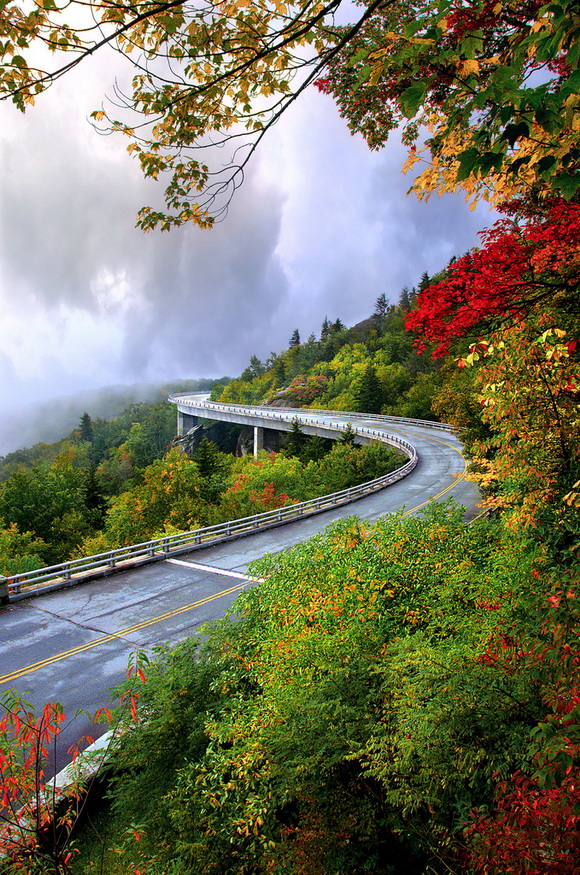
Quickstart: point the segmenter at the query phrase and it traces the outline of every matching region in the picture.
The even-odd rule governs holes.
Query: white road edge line
[[[263,579],[256,577],[247,576],[240,573],[201,564],[188,562],[176,559],[167,559],[166,561],[170,563],[179,565],[201,571],[213,573],[224,576],[252,582],[264,583]]]

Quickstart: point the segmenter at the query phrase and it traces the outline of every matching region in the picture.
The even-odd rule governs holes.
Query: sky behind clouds
[[[263,359],[286,346],[295,327],[304,339],[312,332],[318,335],[324,317],[350,325],[368,316],[382,291],[395,302],[403,285],[414,286],[425,269],[431,274],[477,242],[477,231],[491,220],[485,206],[471,213],[461,197],[446,197],[421,203],[405,195],[411,181],[400,173],[406,151],[394,138],[383,151],[371,154],[361,137],[351,137],[332,100],[310,88],[262,143],[224,221],[211,230],[188,228],[145,234],[133,226],[138,208],[161,197],[161,184],[142,179],[137,163],[127,155],[122,137],[99,137],[86,119],[111,89],[110,60],[101,55],[60,81],[23,116],[9,103],[0,104],[0,282],[3,344],[0,348],[0,417],[5,420],[17,406],[89,388],[119,383],[160,382],[175,378],[238,375],[254,353]],[[10,448],[3,445],[0,425],[0,453]]]

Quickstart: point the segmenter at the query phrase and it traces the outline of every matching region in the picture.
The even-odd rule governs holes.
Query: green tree
[[[0,575],[9,576],[43,567],[46,563],[45,558],[48,552],[48,547],[45,542],[37,538],[30,532],[20,533],[15,523],[10,523],[7,528],[0,527]]]
[[[300,337],[299,330],[295,329],[293,332],[289,342],[289,346],[292,348],[300,345],[301,341],[300,342]]]
[[[292,422],[292,427],[286,438],[285,447],[285,452],[291,456],[300,457],[304,448],[306,440],[306,437],[300,426],[299,420],[296,416]]]
[[[408,312],[411,307],[409,292],[408,286],[404,286],[401,292],[399,300],[399,305],[400,309],[404,312]]]
[[[383,400],[383,391],[375,367],[370,363],[366,368],[363,374],[358,387],[356,398],[360,411],[372,414],[377,414],[381,413]]]
[[[82,415],[80,420],[79,433],[80,440],[92,443],[93,439],[93,433],[92,420],[89,414],[85,411]]]
[[[71,452],[64,452],[50,465],[36,466],[28,471],[22,469],[11,475],[3,486],[0,496],[0,517],[8,524],[14,523],[20,532],[31,532],[38,539],[50,546],[47,558],[53,562],[63,561],[91,530],[85,500],[86,473],[75,466]]]
[[[192,457],[197,466],[202,482],[200,489],[200,495],[206,501],[213,503],[218,501],[220,495],[227,486],[227,476],[230,470],[233,460],[231,456],[221,452],[213,441],[203,438]]]
[[[242,372],[241,377],[242,380],[249,381],[261,376],[265,373],[266,367],[256,355],[251,355],[249,366]]]
[[[388,300],[384,292],[376,298],[374,313],[377,317],[382,318],[386,315],[389,307]]]

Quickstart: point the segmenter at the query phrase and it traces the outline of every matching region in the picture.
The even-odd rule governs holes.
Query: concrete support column
[[[189,413],[183,412],[178,409],[177,414],[177,435],[181,437],[198,424],[198,417]]]
[[[254,426],[254,458],[257,458],[259,450],[263,449],[264,443],[264,429],[258,426]]]

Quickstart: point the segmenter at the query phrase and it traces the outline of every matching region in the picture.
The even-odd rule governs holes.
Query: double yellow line
[[[145,628],[216,600],[239,591],[244,587],[244,581],[227,589],[159,616],[155,617],[114,633],[98,638],[93,641],[54,655],[38,662],[14,671],[0,677],[0,684],[8,683],[28,674],[67,658],[81,653],[114,640],[119,639]]]
[[[147,627],[171,618],[239,591],[243,588],[248,579],[210,596],[114,633],[98,638],[93,641],[54,655],[38,662],[4,675],[0,677],[0,684],[5,684],[57,662],[104,644],[124,637]],[[454,477],[454,481],[446,488],[422,503],[404,512],[404,516],[414,513],[452,490],[465,476],[466,471],[465,466],[463,471]],[[443,444],[459,454],[465,465],[465,460],[460,450],[448,442],[429,436],[429,439]]]

